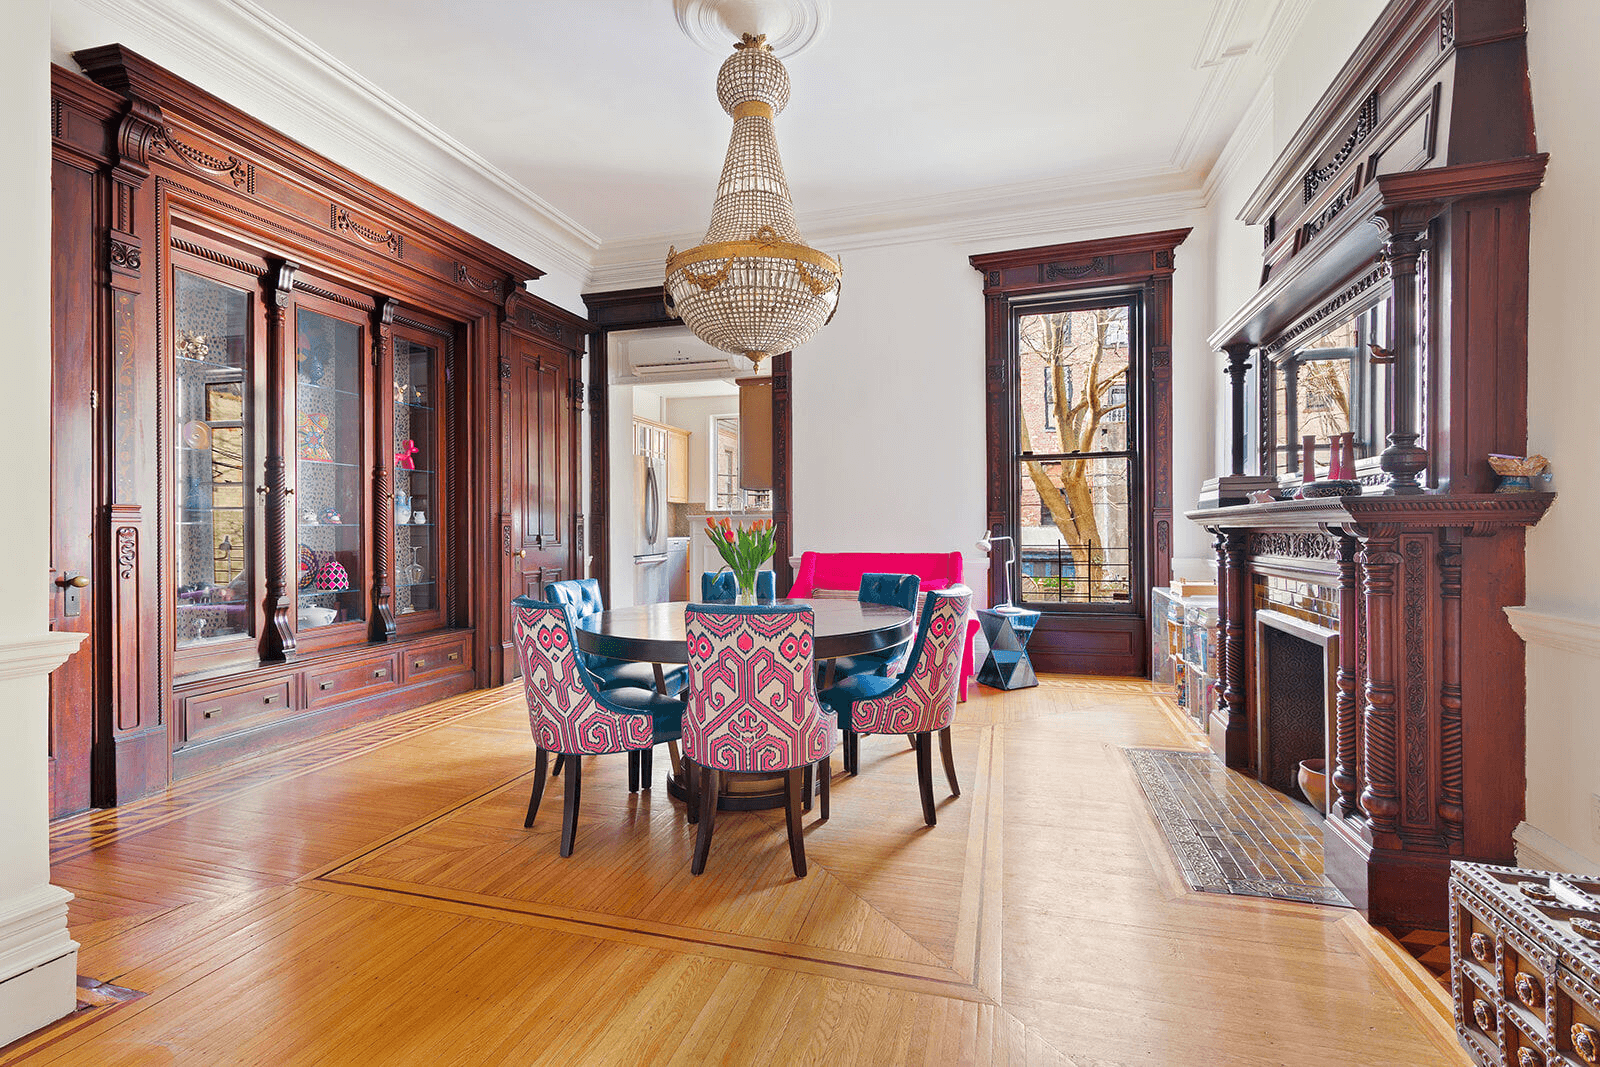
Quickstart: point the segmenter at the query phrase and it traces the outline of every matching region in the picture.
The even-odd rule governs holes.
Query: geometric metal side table
[[[976,612],[990,652],[976,678],[979,683],[996,689],[1011,690],[1037,686],[1038,681],[1027,653],[1027,644],[1041,616],[1040,612],[1021,610],[1003,611],[979,608]]]

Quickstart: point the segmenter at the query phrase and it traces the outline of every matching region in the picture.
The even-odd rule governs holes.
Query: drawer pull
[[[1574,1023],[1571,1028],[1571,1036],[1573,1047],[1580,1057],[1588,1064],[1595,1064],[1600,1063],[1600,1036],[1593,1028],[1581,1023]]]
[[[1545,1067],[1545,1061],[1542,1055],[1530,1047],[1522,1046],[1517,1049],[1517,1060],[1519,1067]]]
[[[447,659],[451,661],[458,661],[460,658],[460,652],[452,652],[447,655]]]
[[[1472,956],[1485,966],[1492,966],[1493,945],[1490,939],[1484,934],[1480,932],[1476,932],[1471,935],[1469,943]]]
[[[262,701],[264,705],[271,705],[275,699],[276,696],[270,695],[265,697],[264,697]]]
[[[215,708],[204,711],[203,718],[210,719],[215,715],[219,713],[221,709],[219,708]]]
[[[379,669],[373,671],[373,678],[384,678],[387,674],[387,669]]]
[[[1495,1017],[1492,1006],[1479,997],[1472,1001],[1472,1014],[1480,1029],[1485,1032],[1492,1035],[1496,1033]]]
[[[319,684],[319,690],[326,691],[334,687],[334,682],[330,681],[325,681],[320,683]]]
[[[1543,998],[1541,984],[1535,976],[1526,972],[1518,971],[1514,977],[1513,986],[1519,1000],[1532,1011],[1543,1011]]]
[[[425,660],[421,659],[414,660],[414,669],[421,669],[425,667]]]

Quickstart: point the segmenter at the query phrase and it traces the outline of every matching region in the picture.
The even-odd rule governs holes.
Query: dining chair
[[[657,689],[656,664],[624,660],[580,652],[580,659],[604,691],[632,687]],[[544,591],[551,602],[570,607],[576,620],[605,610],[599,582],[595,579],[572,579],[547,583]],[[663,668],[661,686],[668,695],[682,692],[687,676],[686,668],[680,665]]]
[[[916,574],[864,573],[859,581],[858,603],[892,606],[916,613],[921,580]],[[833,665],[834,685],[854,675],[875,674],[885,678],[898,675],[908,661],[908,646],[904,644],[890,648],[838,658]]]
[[[532,733],[536,743],[535,777],[524,827],[533,827],[545,786],[548,755],[553,752],[565,760],[565,800],[560,855],[569,857],[574,844],[581,790],[582,756],[624,752],[637,759],[648,787],[653,746],[681,737],[684,703],[645,688],[599,689],[579,661],[570,609],[564,605],[519,596],[512,601],[512,629],[524,683]]]
[[[702,572],[701,601],[707,603],[736,603],[738,590],[736,576],[730,571],[725,570],[718,572]],[[756,576],[756,596],[758,601],[772,602],[775,598],[775,575],[773,571],[757,571]]]
[[[820,819],[828,821],[831,754],[837,742],[835,716],[818,703],[814,682],[814,613],[809,607],[781,605],[688,605],[685,615],[689,672],[688,700],[683,719],[683,769],[689,786],[689,819],[699,825],[690,871],[698,876],[705,868],[714,829],[720,780],[723,776],[784,773],[786,822],[793,869],[797,877],[805,877],[804,837],[801,828],[803,770],[817,764],[821,783]]]
[[[908,668],[895,679],[860,673],[820,693],[819,698],[835,711],[844,733],[845,770],[852,775],[859,773],[858,737],[862,734],[906,734],[913,738],[924,817],[928,825],[937,825],[932,792],[932,735],[937,731],[945,770],[952,795],[960,795],[951,746],[950,726],[956,703],[963,650],[962,642],[972,594],[966,586],[929,591],[924,601]]]

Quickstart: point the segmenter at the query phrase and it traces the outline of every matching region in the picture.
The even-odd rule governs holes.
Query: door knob
[[[513,553],[513,558],[523,558],[526,554],[525,550],[519,549]]]
[[[64,587],[68,587],[80,589],[86,587],[90,584],[90,580],[87,576],[80,574],[73,575],[69,574],[57,579],[57,584]]]

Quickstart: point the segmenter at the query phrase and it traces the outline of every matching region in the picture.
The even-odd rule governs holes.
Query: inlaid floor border
[[[1001,907],[1001,726],[972,726],[980,732],[974,779],[960,796],[972,803],[951,966],[941,966],[797,944],[691,926],[637,919],[615,913],[558,906],[359,873],[350,868],[442,821],[524,783],[533,772],[525,771],[439,809],[295,880],[296,886],[613,941],[647,945],[669,951],[705,955],[991,1005],[999,1004],[999,963]],[[923,944],[859,895],[865,905],[916,944]],[[813,861],[815,871],[827,872]]]

